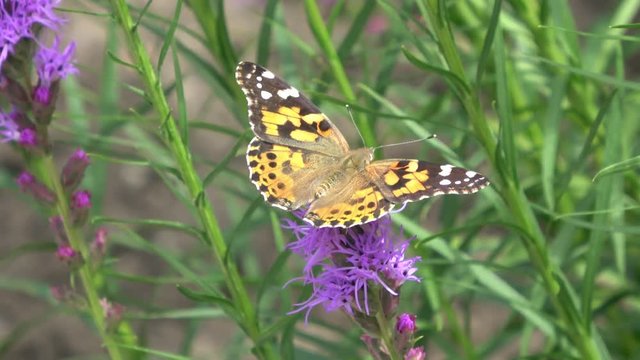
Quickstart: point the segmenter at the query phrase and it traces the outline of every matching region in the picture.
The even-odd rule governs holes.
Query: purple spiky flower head
[[[345,229],[337,228],[317,228],[307,224],[300,224],[286,219],[285,228],[292,230],[298,240],[289,245],[289,249],[303,257],[306,261],[303,276],[297,279],[313,286],[313,293],[306,301],[299,303],[293,312],[306,311],[308,315],[315,306],[322,305],[327,312],[341,309],[353,317],[357,313],[371,314],[370,302],[381,299],[370,299],[370,290],[375,288],[391,296],[397,296],[399,288],[405,281],[420,281],[414,274],[417,270],[414,265],[420,257],[406,258],[405,253],[409,244],[409,240],[393,233],[391,227],[391,221],[387,216],[377,221]]]
[[[40,46],[35,55],[34,61],[38,75],[38,84],[35,89],[33,96],[34,100],[43,105],[49,105],[53,97],[52,88],[59,80],[78,72],[73,62],[73,57],[75,50],[75,44],[73,41],[63,49],[60,49],[60,42],[57,36],[50,47]]]
[[[34,39],[39,28],[44,27],[55,30],[62,23],[62,19],[55,14],[54,8],[59,4],[60,0],[0,0],[0,69],[8,58],[15,53],[18,43],[23,39]]]

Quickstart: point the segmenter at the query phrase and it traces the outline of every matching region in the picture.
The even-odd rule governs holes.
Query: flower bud
[[[68,244],[63,244],[65,245],[60,245],[56,251],[56,255],[60,261],[65,263],[70,266],[74,266],[80,264],[81,259],[80,254],[76,251]]]
[[[426,354],[423,348],[421,347],[416,347],[412,348],[405,354],[404,359],[405,360],[425,360],[426,358]]]
[[[59,90],[59,80],[55,80],[49,87],[41,85],[36,86],[33,92],[33,112],[36,123],[46,125],[50,123],[52,118],[52,115],[55,109],[56,100]]]
[[[416,316],[412,314],[406,313],[402,313],[397,318],[396,327],[396,331],[401,334],[413,334],[416,330]]]
[[[38,143],[37,138],[37,134],[35,130],[30,128],[26,128],[19,132],[20,133],[18,141],[19,144],[26,148],[31,148],[36,147]]]
[[[81,149],[77,149],[69,158],[63,168],[61,176],[61,182],[65,190],[72,191],[78,187],[84,177],[85,171],[89,164],[90,160],[86,152]]]
[[[107,230],[104,228],[99,228],[96,232],[94,240],[91,245],[91,251],[93,256],[98,259],[102,258],[105,254],[106,250]]]
[[[103,313],[106,321],[106,325],[107,329],[115,329],[122,319],[123,314],[125,309],[123,305],[116,303],[111,303],[105,298],[100,299],[100,304],[103,310]]]
[[[45,185],[39,182],[33,175],[26,171],[25,171],[19,175],[16,181],[22,191],[28,193],[32,196],[38,201],[44,204],[49,205],[54,205],[56,201],[55,194]]]
[[[79,226],[84,225],[88,218],[89,211],[91,207],[91,195],[89,191],[83,190],[74,193],[71,198],[71,207],[74,225]]]

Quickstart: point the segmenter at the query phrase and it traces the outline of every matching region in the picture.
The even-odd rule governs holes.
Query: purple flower
[[[285,228],[291,229],[298,239],[288,246],[293,252],[302,255],[306,261],[303,277],[296,279],[313,286],[313,292],[309,299],[299,304],[293,312],[306,310],[308,316],[311,309],[322,304],[326,311],[341,309],[352,316],[355,310],[369,315],[369,290],[373,287],[378,287],[395,297],[401,284],[408,280],[420,281],[414,274],[417,270],[414,266],[419,257],[405,259],[405,252],[408,246],[408,240],[403,240],[391,232],[391,220],[387,216],[377,221],[347,229],[333,228],[317,228],[307,224],[298,224],[290,220],[286,220]],[[321,267],[320,273],[313,273],[316,267]]]
[[[60,0],[4,0],[4,7],[8,16],[31,26],[37,24],[55,30],[62,21],[54,12],[55,7],[60,3]]]
[[[411,334],[415,332],[416,328],[416,316],[408,313],[404,313],[397,316],[396,331],[401,334]]]
[[[21,134],[18,124],[12,119],[10,115],[2,112],[0,112],[0,142],[5,142],[16,141],[20,140]]]
[[[55,30],[62,21],[54,12],[54,8],[59,4],[60,0],[0,0],[0,69],[8,57],[14,53],[16,46],[22,38],[35,38],[35,32],[34,25],[39,25]]]
[[[52,86],[55,82],[60,80],[71,74],[74,74],[78,72],[72,61],[75,49],[75,42],[70,43],[63,51],[59,51],[59,38],[56,36],[50,49],[43,46],[39,47],[34,59],[38,76],[38,84],[35,89],[33,96],[34,100],[43,105],[49,105],[53,99]]]

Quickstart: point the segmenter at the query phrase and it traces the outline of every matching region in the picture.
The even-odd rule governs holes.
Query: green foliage
[[[255,1],[260,7],[219,0],[176,1],[170,12],[157,12],[154,6],[138,8],[121,0],[73,3],[81,10],[98,8],[110,18],[87,13],[102,25],[107,36],[102,64],[95,93],[88,94],[77,82],[67,82],[63,89],[69,123],[56,124],[72,143],[86,149],[94,158],[85,183],[94,193],[93,224],[111,228],[109,258],[98,269],[94,285],[102,295],[125,306],[138,338],[120,342],[126,358],[239,358],[252,354],[259,359],[356,359],[365,356],[360,330],[340,316],[327,318],[322,310],[313,312],[305,326],[303,316],[286,314],[311,291],[299,283],[284,284],[300,275],[304,264],[284,247],[294,236],[279,226],[286,213],[265,204],[248,179],[243,153],[250,136],[245,100],[233,77],[238,60],[257,60],[309,95],[347,134],[352,133],[343,104],[353,105],[355,121],[367,146],[410,140],[434,133],[439,136],[418,146],[395,147],[385,155],[463,164],[488,176],[493,185],[475,195],[432,199],[412,204],[391,218],[408,234],[416,236],[411,251],[423,257],[419,272],[422,282],[403,287],[401,310],[415,313],[427,356],[442,354],[447,358],[529,358],[588,359],[640,357],[637,329],[640,319],[638,280],[640,185],[638,178],[640,161],[638,109],[640,105],[635,24],[630,23],[640,7],[640,1],[624,0],[597,13],[598,17],[579,32],[570,1],[470,0],[337,1],[331,7],[322,1]],[[112,168],[146,170],[174,200],[163,205],[181,216],[159,220],[154,212],[121,216],[104,205],[123,179],[106,176]],[[186,327],[176,348],[152,348],[145,334],[158,318]],[[1,289],[51,301],[40,281],[1,278]],[[219,345],[217,354],[199,354],[193,345],[198,337],[210,338],[208,325],[220,326],[233,340]],[[118,258],[126,253],[153,258],[154,275],[130,273],[118,267]],[[17,324],[0,346],[3,353],[52,315],[38,312],[32,321]],[[126,285],[169,290],[183,298],[181,305],[168,305],[159,297],[143,298],[123,290]],[[2,263],[35,256],[51,246],[22,246],[5,252]],[[190,102],[205,83],[213,106],[202,112]],[[168,232],[185,244],[178,249],[154,240],[158,232]],[[13,189],[7,171],[0,168],[0,187]],[[214,154],[198,151],[203,143],[220,144]],[[226,16],[232,6],[235,14],[246,12],[252,16]],[[79,77],[97,70],[90,63]],[[348,139],[355,148],[360,140],[353,135]],[[195,76],[199,88],[188,86]]]

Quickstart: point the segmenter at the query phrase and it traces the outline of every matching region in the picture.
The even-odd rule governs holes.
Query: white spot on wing
[[[266,100],[267,100],[273,96],[270,92],[266,91],[262,90],[264,91],[261,91],[261,97]]]
[[[441,170],[441,172],[439,172],[439,175],[445,177],[449,176],[451,173],[452,168],[453,170],[453,166],[448,164],[440,166]]]
[[[451,181],[447,179],[444,179],[439,182],[440,185],[446,186],[451,184]]]
[[[289,97],[299,97],[299,93],[298,90],[292,87],[288,88],[290,89],[278,90],[277,94],[281,97],[281,98],[286,99]]]
[[[473,171],[468,170],[470,171],[466,171],[465,175],[470,178],[476,177],[477,173]]]
[[[289,209],[285,207],[278,204],[273,203],[269,203],[273,206],[280,209],[285,210],[289,210]],[[264,198],[265,196],[265,201],[267,200],[267,196],[265,194]]]
[[[270,79],[274,79],[275,77],[275,76],[271,71],[267,70],[265,70],[262,74],[263,77]]]
[[[256,86],[259,90],[260,89],[262,88],[262,83],[257,83]]]
[[[256,79],[256,81],[261,82],[262,81],[262,77],[261,76],[257,76]]]

